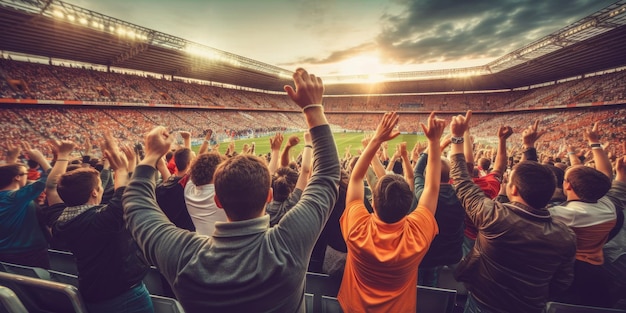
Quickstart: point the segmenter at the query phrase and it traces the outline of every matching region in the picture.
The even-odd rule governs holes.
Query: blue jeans
[[[472,295],[473,294],[469,293],[468,294],[466,302],[464,309],[464,313],[495,313],[485,308],[479,303],[476,300]]]
[[[96,303],[86,303],[89,313],[109,313],[113,312],[126,313],[153,313],[154,311],[153,305],[149,294],[143,282],[121,294],[111,299]]]

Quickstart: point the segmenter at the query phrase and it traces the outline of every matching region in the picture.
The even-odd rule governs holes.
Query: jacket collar
[[[270,221],[270,216],[267,214],[263,215],[263,216],[247,220],[242,221],[230,222],[215,222],[215,231],[212,236],[215,237],[228,237],[243,236],[255,234],[264,232],[269,229]]]
[[[505,203],[504,206],[510,209],[518,214],[528,216],[533,218],[550,220],[551,216],[549,211],[545,209],[535,209],[522,203],[516,202],[512,202],[508,203]]]

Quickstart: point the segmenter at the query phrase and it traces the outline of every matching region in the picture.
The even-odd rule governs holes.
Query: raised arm
[[[464,140],[463,147],[464,155],[465,157],[468,170],[472,171],[473,170],[475,166],[474,145],[474,138],[470,133],[470,129],[467,129],[463,135]]]
[[[311,250],[324,226],[336,201],[340,176],[339,154],[321,103],[324,89],[321,78],[315,76],[302,69],[297,69],[293,76],[295,87],[285,85],[285,90],[290,98],[302,109],[305,118],[311,135],[313,150],[313,164],[312,173],[299,201],[279,222],[273,229],[277,235],[285,238],[291,246],[292,255],[301,262],[307,262],[310,257]]]
[[[46,195],[49,206],[56,204],[64,202],[59,196],[57,192],[57,183],[60,176],[66,172],[70,155],[76,146],[72,141],[62,141],[50,140],[50,146],[57,152],[58,157],[50,173],[46,182]]]
[[[406,142],[402,142],[401,144],[400,142],[400,154],[402,159],[403,169],[403,173],[405,180],[409,186],[412,192],[413,190],[414,192],[414,174],[409,157],[406,145],[408,144]]]
[[[200,155],[207,152],[210,145],[210,141],[213,133],[212,129],[211,129],[206,130],[206,131],[204,140],[199,149],[198,155]]]
[[[191,149],[191,133],[188,131],[180,131],[179,133],[183,140],[183,146],[186,148]]]
[[[534,124],[525,129],[522,133],[523,145],[523,153],[521,161],[527,161],[525,160],[534,161],[538,161],[538,157],[537,152],[535,145],[536,141],[547,132],[545,130],[539,131],[538,128],[539,121],[535,121]]]
[[[270,174],[274,174],[278,168],[278,164],[280,156],[280,149],[282,145],[284,137],[283,137],[282,133],[276,133],[274,136],[269,139],[271,152],[270,161],[268,166],[269,168]]]
[[[371,161],[370,163],[371,167],[371,169],[374,173],[376,177],[376,178],[380,178],[384,176],[386,172],[385,168],[381,162],[381,160],[380,156],[383,152],[381,148],[377,150],[376,155]],[[364,150],[367,146],[371,139],[371,135],[366,135],[361,141],[362,146],[362,150]],[[375,187],[372,185],[370,185],[370,187]],[[368,183],[370,183],[369,181],[368,179]]]
[[[507,126],[501,126],[498,131],[498,145],[495,159],[494,172],[497,172],[500,177],[506,172],[507,164],[508,160],[507,153],[506,141],[513,133],[512,127]]]
[[[289,165],[290,160],[289,159],[289,155],[290,149],[298,144],[299,144],[300,140],[298,136],[297,135],[293,135],[289,137],[287,142],[282,152],[281,156],[280,165],[281,167],[285,167]]]
[[[19,152],[20,151],[18,146],[14,145],[10,142],[7,143],[7,148],[6,152],[5,159],[6,164],[12,164],[17,163]]]
[[[295,188],[302,190],[306,187],[312,168],[312,162],[313,148],[312,143],[311,136],[309,132],[305,132],[304,135],[305,146],[302,155],[302,164],[297,182]]]
[[[51,169],[51,167],[49,163],[40,151],[32,148],[28,142],[22,142],[22,143],[24,150],[30,159],[38,163],[43,171],[46,172]]]
[[[431,211],[434,215],[436,211],[441,179],[441,157],[440,140],[446,125],[445,121],[442,119],[436,118],[433,111],[428,118],[428,126],[421,124],[424,133],[428,139],[428,158],[427,162],[424,189],[418,203],[418,205],[426,208]]]
[[[396,137],[400,134],[395,128],[399,121],[399,117],[396,112],[387,112],[384,115],[376,130],[375,134],[369,141],[367,145],[361,154],[352,171],[348,185],[346,197],[346,204],[356,200],[364,201],[364,185],[363,181],[367,172],[370,163],[383,143]]]
[[[392,172],[394,167],[397,160],[401,158],[401,154],[399,145],[396,145],[396,149],[394,153],[389,160],[388,164],[387,165],[386,172]]]
[[[584,136],[587,140],[593,154],[593,158],[595,163],[595,168],[599,171],[603,173],[612,180],[613,175],[611,162],[606,151],[603,148],[600,142],[600,135],[598,127],[598,122],[596,122],[591,129],[585,129]]]

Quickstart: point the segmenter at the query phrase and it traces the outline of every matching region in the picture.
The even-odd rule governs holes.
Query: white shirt
[[[216,221],[226,222],[227,218],[224,210],[217,207],[214,200],[215,192],[214,184],[209,184],[198,186],[196,186],[190,179],[185,187],[184,192],[187,210],[196,228],[196,233],[202,235],[211,236],[215,229],[214,225]]]

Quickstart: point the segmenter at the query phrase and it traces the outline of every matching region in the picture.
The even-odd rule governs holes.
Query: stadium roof
[[[282,91],[282,86],[291,82],[290,71],[268,64],[202,45],[126,22],[57,0],[0,0],[0,49],[9,52],[15,52],[52,58],[70,60],[210,81],[270,91]],[[404,93],[510,89],[544,83],[595,72],[626,66],[626,0],[621,0],[558,31],[499,58],[491,63],[478,67],[458,69],[382,74],[375,78],[383,82],[363,83],[371,79],[368,75],[325,77],[327,94]]]

